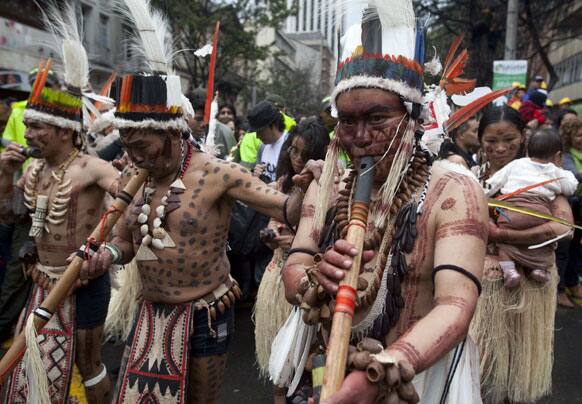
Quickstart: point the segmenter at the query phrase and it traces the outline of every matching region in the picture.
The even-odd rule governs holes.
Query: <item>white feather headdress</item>
[[[424,28],[420,29],[415,16],[411,0],[369,0],[360,20],[347,29],[340,42],[340,57],[337,70],[336,85],[331,96],[332,110],[336,111],[336,99],[338,95],[353,88],[380,88],[399,94],[409,101],[422,103],[423,66],[424,48]],[[361,5],[361,0],[345,1],[344,7],[349,8],[350,3]]]
[[[149,0],[117,0],[117,7],[121,13],[135,28],[137,34],[134,38],[129,38],[132,50],[144,60],[147,70],[147,74],[137,74],[129,81],[130,93],[135,89],[137,97],[124,98],[120,92],[122,83],[127,77],[118,80],[116,99],[120,103],[117,109],[115,125],[119,128],[132,128],[176,129],[184,132],[188,128],[183,112],[192,110],[182,93],[180,77],[174,73],[172,58],[173,53],[171,32],[167,21],[163,14],[152,7]],[[151,112],[144,113],[142,108],[138,107],[141,95],[145,95],[144,103],[155,108],[150,108]]]

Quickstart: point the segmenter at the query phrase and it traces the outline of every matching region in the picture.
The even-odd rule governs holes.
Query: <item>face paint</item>
[[[40,151],[41,156],[45,158],[53,154],[53,150],[51,146],[54,146],[58,143],[56,141],[58,129],[51,125],[38,122],[28,121],[24,124],[26,125],[25,138],[29,147],[33,148]]]
[[[524,141],[524,137],[515,125],[506,121],[501,121],[488,125],[484,131],[481,140],[482,147],[492,168],[496,170],[503,167],[517,157]]]
[[[176,143],[174,140],[175,134],[168,132],[159,132],[151,130],[128,129],[130,130],[120,130],[120,139],[124,148],[133,162],[137,167],[147,169],[153,174],[165,175],[168,168],[175,163],[175,159],[179,160],[180,146],[176,136]]]
[[[375,178],[379,180],[386,177],[397,150],[400,145],[400,139],[407,123],[406,118],[406,111],[399,97],[393,93],[378,89],[356,89],[343,93],[338,97],[337,102],[339,121],[337,127],[337,134],[341,144],[355,164],[364,156],[374,156],[377,163],[375,171]]]

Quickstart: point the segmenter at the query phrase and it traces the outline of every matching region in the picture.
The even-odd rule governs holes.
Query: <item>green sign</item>
[[[493,90],[501,89],[505,88],[512,87],[513,83],[518,82],[527,88],[526,78],[527,80],[527,60],[500,60],[498,61],[494,61],[493,66]]]

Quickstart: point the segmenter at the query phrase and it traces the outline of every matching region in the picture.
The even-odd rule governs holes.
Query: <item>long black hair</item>
[[[278,162],[276,174],[278,178],[284,176],[281,192],[288,193],[291,189],[293,185],[292,179],[293,175],[298,173],[294,173],[290,157],[288,150],[296,137],[302,138],[305,143],[305,148],[301,156],[304,161],[313,160],[324,160],[327,147],[330,141],[329,134],[327,130],[316,117],[310,117],[294,127],[282,147]]]

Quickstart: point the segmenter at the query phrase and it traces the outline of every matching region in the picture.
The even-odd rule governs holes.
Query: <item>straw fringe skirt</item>
[[[487,270],[483,280],[483,290],[470,329],[470,333],[479,348],[481,359],[481,384],[484,403],[498,403],[508,399],[512,402],[534,402],[551,392],[551,376],[553,364],[554,325],[556,305],[557,271],[555,264],[551,269],[552,279],[545,285],[527,279],[517,288],[512,290],[504,288],[501,272],[494,268]]]
[[[285,297],[284,285],[281,276],[281,271],[286,259],[286,253],[280,248],[274,251],[274,255],[265,272],[262,279],[258,290],[256,303],[253,315],[255,326],[255,335],[256,357],[261,376],[267,378],[269,377],[269,360],[271,352],[271,346],[279,330],[284,324],[291,312],[293,306],[288,303]]]

